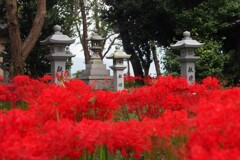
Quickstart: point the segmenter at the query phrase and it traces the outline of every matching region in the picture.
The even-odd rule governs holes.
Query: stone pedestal
[[[61,27],[58,25],[53,26],[54,34],[50,36],[46,39],[40,42],[43,45],[50,45],[50,54],[46,55],[46,58],[50,61],[51,65],[51,75],[56,83],[58,82],[56,75],[57,72],[59,75],[63,75],[63,72],[66,72],[66,60],[74,56],[71,54],[66,54],[66,46],[71,44],[74,43],[75,39],[72,39],[67,36],[68,35],[63,35],[62,31],[61,33]]]
[[[112,85],[112,77],[110,75],[110,70],[108,70],[106,69],[106,65],[101,61],[90,61],[90,63],[88,64],[86,64],[86,68],[82,73],[82,75],[78,78],[85,82],[85,84],[89,85],[93,85],[95,89],[109,89]]]
[[[171,48],[180,50],[180,57],[176,58],[180,61],[181,65],[181,77],[185,78],[187,80],[188,84],[194,84],[195,82],[195,63],[200,57],[195,56],[194,53],[194,49],[197,48],[202,47],[204,43],[200,43],[190,37],[190,32],[186,31],[183,34],[184,38],[180,41],[179,41],[175,44],[171,45]]]

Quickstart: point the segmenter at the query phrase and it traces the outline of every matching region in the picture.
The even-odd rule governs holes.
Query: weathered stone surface
[[[177,60],[179,60],[181,64],[181,77],[185,78],[187,80],[188,84],[194,84],[195,82],[195,62],[201,57],[195,56],[194,51],[195,48],[198,48],[203,46],[203,43],[199,43],[198,41],[192,39],[190,33],[191,32],[186,31],[183,33],[183,37],[185,37],[180,41],[179,41],[175,44],[171,45],[171,48],[180,50],[180,57],[177,58]]]
[[[61,74],[66,71],[66,63],[67,59],[68,59],[74,56],[75,55],[70,54],[66,54],[66,46],[70,45],[70,44],[74,43],[75,39],[72,39],[67,36],[68,35],[63,35],[62,31],[61,33],[61,27],[58,25],[53,26],[54,34],[48,37],[44,40],[40,42],[43,45],[49,45],[51,49],[50,52],[46,57],[50,62],[51,64],[51,75],[54,79],[54,82],[58,82],[56,75],[57,71],[60,75]]]
[[[127,55],[125,52],[121,51],[119,47],[116,47],[116,49],[114,53],[107,57],[109,59],[113,59],[113,66],[111,66],[109,67],[113,70],[114,74],[114,90],[116,91],[123,90],[124,88],[124,71],[123,73],[124,69],[128,66],[123,65],[123,60],[125,59],[129,59],[131,55]]]
[[[89,64],[86,64],[86,68],[85,69],[82,73],[79,78],[80,79],[86,84],[91,85],[96,89],[110,89],[112,85],[112,80],[111,82],[112,77],[110,75],[110,70],[106,69],[106,66],[103,62],[98,53],[102,51],[102,48],[100,44],[105,38],[103,38],[96,33],[89,39],[87,40],[91,41],[91,46],[89,49],[93,52],[90,60]]]

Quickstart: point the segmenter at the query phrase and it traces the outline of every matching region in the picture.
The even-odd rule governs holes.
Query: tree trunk
[[[92,19],[93,18],[95,22],[95,29],[98,34],[101,34],[100,26],[99,15],[99,4],[98,0],[93,0],[93,15]],[[103,41],[102,46],[102,50],[99,52],[98,53],[101,59],[103,60],[104,56],[103,58],[103,49],[105,45],[106,41],[107,40]]]
[[[138,58],[138,57],[134,51],[132,46],[131,45],[128,37],[129,35],[127,31],[127,30],[123,29],[126,27],[121,27],[121,25],[126,25],[119,22],[120,28],[119,26],[120,32],[120,36],[122,39],[123,47],[126,53],[131,55],[130,59],[131,65],[132,63],[133,71],[135,76],[138,76],[143,78],[143,72],[141,64],[139,59]]]
[[[150,42],[150,45],[153,56],[154,63],[155,65],[156,73],[157,77],[161,75],[159,61],[157,57],[156,48],[155,44],[153,43],[155,42]]]
[[[83,29],[82,27],[83,31],[83,32],[81,40],[82,45],[84,52],[85,60],[85,64],[88,64],[90,60],[90,53],[88,47],[88,42],[87,40],[88,36],[87,31],[88,33],[87,19],[86,15],[85,4],[84,0],[80,0],[80,6],[82,21]]]
[[[135,76],[143,78],[144,76],[142,75],[144,75],[141,64],[139,60],[137,55],[133,52],[131,54],[130,61],[132,65],[134,74]],[[127,51],[126,52],[129,54]]]
[[[21,65],[20,60],[21,58],[21,42],[19,26],[18,19],[17,5],[17,1],[15,0],[6,0],[6,16],[7,20],[9,37],[10,43],[10,54],[11,58],[10,69],[10,76],[12,77],[15,75],[17,75],[17,71],[20,75],[21,71],[20,72]],[[19,54],[20,56],[18,56]]]
[[[17,75],[22,74],[24,67],[24,63],[26,59],[35,45],[39,37],[45,20],[46,12],[46,0],[37,0],[37,10],[36,15],[34,19],[32,27],[27,37],[23,43],[21,41],[19,26],[18,20],[17,1],[18,0],[6,0],[6,13],[8,28],[10,44],[10,54],[11,58],[10,69],[10,78],[11,78]]]
[[[237,35],[236,42],[236,60],[239,65],[240,65],[240,37],[238,36]],[[236,75],[238,75],[234,81],[236,81],[233,83],[238,84],[239,84],[240,80],[240,75],[238,71],[238,74]]]
[[[93,13],[93,17],[95,20],[95,27],[96,29],[100,34],[101,30],[100,32],[100,27],[99,12],[99,4],[98,0],[94,0]]]
[[[147,61],[144,61],[144,59],[142,55],[141,57],[142,53],[142,50],[137,46],[135,46],[134,49],[135,52],[134,52],[137,57],[139,62],[142,62],[140,64],[142,69],[144,72],[143,73],[143,77],[147,76],[148,74],[147,65]]]

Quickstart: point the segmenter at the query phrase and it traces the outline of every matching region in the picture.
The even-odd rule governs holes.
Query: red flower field
[[[203,80],[201,84],[189,85],[183,78],[174,78],[170,76],[160,77],[156,80],[152,81],[148,81],[148,85],[138,88],[133,88],[119,92],[115,92],[99,90],[94,90],[79,80],[71,80],[61,85],[50,84],[51,77],[44,77],[38,80],[30,78],[26,76],[17,76],[8,84],[0,84],[0,155],[1,159],[12,160],[20,160],[24,159],[29,160],[78,159],[83,160],[96,159],[103,160],[134,159],[157,160],[167,159],[212,160],[236,160],[240,158],[240,87],[226,89],[221,86],[216,78],[208,77]]]

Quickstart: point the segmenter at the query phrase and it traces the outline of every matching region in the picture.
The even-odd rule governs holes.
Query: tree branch
[[[46,0],[37,0],[37,9],[36,16],[35,16],[31,30],[23,44],[21,51],[22,55],[22,60],[25,61],[25,60],[29,54],[36,43],[38,39],[40,36],[41,31],[45,20],[46,14]]]
[[[10,47],[10,53],[13,58],[15,58],[18,53],[20,53],[21,46],[21,42],[19,26],[18,19],[17,4],[17,0],[6,0],[6,13],[8,29],[9,37],[11,46]]]
[[[102,57],[104,58],[109,51],[116,40],[119,36],[115,37],[108,47],[107,51],[106,51]]]

